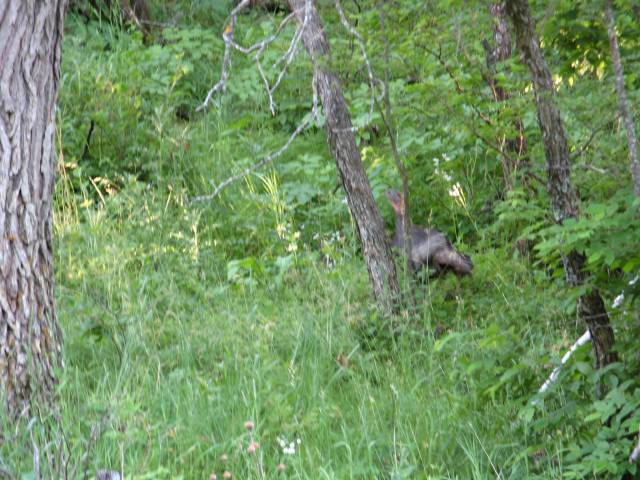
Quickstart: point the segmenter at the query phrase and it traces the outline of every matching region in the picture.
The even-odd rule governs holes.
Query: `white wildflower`
[[[457,198],[462,198],[463,195],[462,190],[460,185],[457,181],[449,190],[449,195],[454,198],[459,199]]]
[[[301,444],[301,440],[302,439],[298,438],[294,441],[290,442],[284,437],[277,437],[277,441],[280,446],[284,455],[294,455],[296,452],[296,444],[299,445]]]

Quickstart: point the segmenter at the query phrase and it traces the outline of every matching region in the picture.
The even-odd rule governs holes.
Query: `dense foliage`
[[[281,475],[292,478],[620,478],[639,469],[626,461],[639,435],[640,415],[638,291],[640,267],[639,200],[633,196],[624,129],[619,117],[606,31],[598,1],[532,2],[545,57],[552,71],[573,157],[572,179],[581,200],[581,219],[554,225],[545,188],[544,152],[527,72],[515,56],[497,66],[495,78],[512,97],[498,105],[491,96],[482,39],[491,40],[492,19],[485,3],[448,0],[390,2],[384,9],[390,57],[386,63],[379,9],[344,1],[348,17],[362,35],[375,75],[390,71],[391,103],[400,153],[409,173],[413,222],[437,227],[474,259],[474,275],[458,283],[453,277],[419,282],[402,273],[403,288],[416,296],[397,318],[382,318],[373,307],[359,245],[321,125],[308,128],[280,158],[204,203],[190,201],[281,146],[312,107],[311,66],[301,50],[275,95],[277,114],[272,116],[263,82],[252,58],[234,52],[229,87],[203,111],[195,110],[219,78],[224,46],[220,35],[233,2],[149,2],[154,25],[148,37],[127,23],[70,12],[67,20],[59,116],[60,163],[56,196],[57,305],[65,336],[66,369],[61,374],[58,412],[16,430],[2,429],[0,467],[22,478],[35,478],[34,445],[38,445],[45,471],[46,457],[61,452],[78,477],[101,468],[124,469],[128,478],[203,478],[229,470],[237,478],[274,478],[280,461],[287,467]],[[370,87],[358,44],[341,23],[332,2],[319,2],[374,194],[391,230],[394,218],[383,192],[401,186],[378,103],[370,116]],[[536,392],[564,352],[586,328],[575,320],[575,300],[581,292],[565,285],[560,256],[574,248],[588,257],[589,287],[596,285],[607,300],[621,361],[596,372],[588,344],[576,351],[554,386],[542,395]],[[637,119],[640,115],[640,25],[629,0],[614,3],[627,91]],[[253,9],[240,17],[235,40],[247,46],[273,33],[286,13]],[[500,143],[514,135],[514,119],[523,121],[529,165],[514,174],[506,189]],[[289,25],[263,56],[267,77],[273,81],[280,70],[272,67],[287,49],[295,28]],[[621,291],[626,295],[617,309],[610,306]],[[246,450],[252,440],[261,445],[253,455]]]

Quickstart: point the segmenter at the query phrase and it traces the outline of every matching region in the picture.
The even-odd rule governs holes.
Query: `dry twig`
[[[225,44],[225,48],[220,79],[209,91],[204,101],[196,110],[200,111],[207,108],[215,93],[225,92],[231,65],[231,49],[236,50],[247,55],[255,53],[254,58],[258,71],[263,82],[269,99],[269,108],[272,115],[276,115],[276,108],[273,94],[281,83],[295,57],[304,31],[307,25],[313,3],[312,0],[305,0],[305,11],[303,21],[299,23],[286,51],[274,64],[271,68],[280,68],[275,81],[271,85],[261,63],[261,57],[267,47],[277,39],[287,25],[294,17],[293,13],[286,16],[273,34],[257,43],[247,47],[237,44],[234,39],[234,33],[238,15],[251,1],[243,0],[230,13],[226,28],[222,35]],[[190,198],[188,203],[196,203],[210,200],[218,196],[223,189],[268,164],[283,154],[302,131],[311,125],[311,121],[307,115],[298,125],[283,146],[244,169],[239,173],[231,176],[216,185],[212,193]],[[357,40],[366,65],[371,95],[369,118],[366,123],[371,122],[375,100],[375,86],[376,82],[363,39],[357,31],[348,21],[339,0],[336,0],[336,7],[340,15],[342,24]],[[311,84],[313,99],[311,117],[316,123],[320,124],[317,77],[315,73]],[[354,130],[358,127],[350,127]]]
[[[560,365],[553,370],[551,374],[539,389],[539,393],[543,393],[555,382],[559,375],[561,367],[567,363],[572,354],[581,346],[591,340],[590,330],[587,330],[572,346],[563,357]],[[623,301],[626,288],[615,298],[611,308],[614,309],[619,308]],[[628,282],[628,286],[633,286],[639,280],[639,276],[636,276]],[[640,454],[639,450],[638,454]]]

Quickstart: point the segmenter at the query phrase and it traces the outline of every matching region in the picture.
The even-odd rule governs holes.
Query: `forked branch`
[[[246,55],[252,55],[268,96],[270,113],[275,116],[276,112],[276,104],[273,96],[286,74],[298,51],[303,33],[308,23],[313,0],[305,0],[305,10],[303,19],[299,23],[287,49],[273,65],[272,69],[279,69],[275,81],[271,84],[263,67],[262,56],[265,51],[282,33],[285,27],[295,17],[293,12],[284,18],[274,33],[258,42],[246,47],[237,43],[234,38],[235,30],[239,13],[250,4],[250,0],[242,0],[231,12],[222,36],[225,46],[221,70],[220,79],[208,92],[203,103],[195,110],[200,111],[206,109],[213,97],[217,94],[225,91],[230,74],[231,62],[231,51],[235,50]],[[220,194],[223,189],[263,167],[282,155],[303,130],[310,126],[313,119],[318,123],[320,118],[318,108],[319,102],[317,80],[315,74],[311,84],[313,104],[310,114],[303,119],[289,137],[283,146],[244,169],[240,172],[227,178],[214,187],[214,191],[209,194],[190,198],[188,203],[193,203],[211,200]],[[368,57],[363,39],[356,29],[349,23],[339,0],[335,0],[336,8],[340,16],[341,22],[348,32],[356,38],[366,67],[371,95],[369,117],[366,124],[370,123],[373,113],[375,101],[375,85],[380,82],[375,77]],[[350,127],[354,130],[358,127]]]

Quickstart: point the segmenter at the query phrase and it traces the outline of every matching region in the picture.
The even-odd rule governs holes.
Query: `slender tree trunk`
[[[0,6],[0,134],[0,383],[9,411],[15,416],[27,411],[34,396],[49,400],[55,384],[54,368],[61,365],[61,337],[54,309],[54,281],[52,259],[52,202],[56,156],[55,143],[55,109],[59,87],[61,47],[67,0],[4,0]]]
[[[389,313],[395,311],[396,302],[399,298],[399,289],[394,261],[391,250],[385,236],[383,221],[372,194],[356,143],[348,108],[342,92],[341,82],[333,70],[329,44],[322,27],[314,2],[309,0],[290,0],[290,5],[299,23],[307,22],[302,34],[302,40],[314,66],[314,73],[326,120],[328,141],[346,194],[349,208],[356,223],[375,298],[383,311]]]
[[[490,4],[489,9],[493,19],[493,46],[487,41],[482,41],[486,54],[486,61],[488,72],[486,80],[497,103],[503,102],[511,98],[511,94],[495,81],[495,72],[497,64],[510,58],[512,50],[512,41],[509,29],[508,18],[506,14],[506,4],[504,0]],[[514,156],[512,161],[505,157],[501,157],[502,161],[504,185],[507,192],[513,189],[514,174],[520,169],[528,165],[528,158],[526,138],[524,134],[524,126],[520,118],[513,120],[513,127],[516,134],[501,141],[509,152]]]
[[[383,93],[382,97],[383,103],[380,107],[380,114],[388,134],[393,158],[402,182],[402,189],[404,204],[402,227],[403,231],[405,264],[405,272],[410,272],[412,244],[411,234],[409,176],[398,149],[396,139],[396,126],[394,117],[392,113],[392,107],[390,97],[390,63],[389,40],[386,34],[386,0],[382,0],[384,1],[378,5],[380,22],[380,32],[384,47],[383,53],[384,63]],[[410,295],[413,295],[413,289],[408,289]],[[410,299],[415,307],[415,298]]]
[[[570,180],[571,169],[565,132],[560,114],[554,103],[554,88],[550,71],[542,55],[527,0],[508,0],[507,5],[507,12],[513,22],[517,45],[522,58],[528,69],[533,83],[539,123],[543,138],[548,175],[548,189],[555,221],[561,225],[568,218],[577,218],[578,214],[577,199]],[[602,299],[597,289],[593,288],[590,292],[578,298],[578,314],[587,324],[591,334],[597,367],[602,367],[617,359],[611,349],[614,343],[614,334]],[[572,286],[578,286],[583,284],[585,280],[583,269],[586,258],[575,250],[563,257],[566,280]]]
[[[607,28],[615,76],[615,84],[619,102],[619,106],[625,125],[628,143],[630,165],[634,188],[635,195],[640,197],[640,165],[638,161],[638,153],[637,140],[633,115],[626,94],[623,70],[617,38],[612,4],[612,0],[605,0],[605,20]]]

